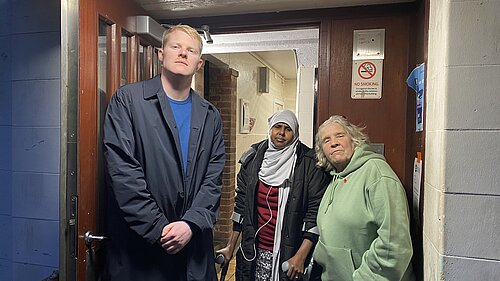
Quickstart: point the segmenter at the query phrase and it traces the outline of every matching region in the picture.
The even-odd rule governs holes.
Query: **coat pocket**
[[[322,266],[323,270],[321,280],[347,281],[352,281],[353,279],[352,275],[353,275],[355,269],[352,257],[352,253],[351,249],[332,247],[325,245],[320,239],[317,244],[313,255],[314,259],[318,264]]]

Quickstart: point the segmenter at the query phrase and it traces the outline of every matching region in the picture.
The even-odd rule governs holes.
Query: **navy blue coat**
[[[106,280],[155,280],[216,280],[213,246],[213,228],[219,210],[221,187],[221,176],[225,161],[225,155],[220,114],[214,106],[192,91],[191,131],[189,141],[187,172],[183,173],[180,144],[175,120],[159,76],[149,80],[124,86],[117,90],[109,103],[104,122],[104,153],[107,183],[110,188],[107,218],[108,234],[111,238],[107,245],[107,269]],[[169,223],[180,220],[187,221],[193,231],[193,238],[179,254],[171,255],[166,253],[159,242],[163,227]]]

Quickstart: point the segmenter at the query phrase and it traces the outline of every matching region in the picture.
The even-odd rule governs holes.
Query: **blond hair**
[[[170,34],[175,31],[179,31],[183,32],[199,42],[199,46],[200,56],[203,48],[203,41],[197,30],[188,25],[178,24],[164,31],[162,38],[162,49],[166,44],[168,40]]]
[[[351,123],[343,116],[337,115],[333,115],[328,119],[319,127],[315,137],[315,149],[317,160],[317,166],[324,169],[328,171],[334,170],[334,166],[330,162],[326,156],[322,148],[322,142],[320,134],[322,128],[333,123],[336,123],[340,125],[351,139],[354,149],[356,149],[359,145],[364,144],[369,142],[367,135],[363,133],[364,127],[359,127]]]

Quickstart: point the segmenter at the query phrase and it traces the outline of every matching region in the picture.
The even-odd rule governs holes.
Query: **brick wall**
[[[223,122],[223,133],[226,152],[226,162],[223,173],[220,211],[218,220],[214,230],[214,244],[215,248],[219,248],[225,245],[232,231],[232,227],[231,216],[234,208],[235,190],[236,156],[236,117],[237,95],[237,82],[238,72],[232,69],[225,67],[220,67],[206,61],[208,70],[205,74],[206,81],[204,90],[205,98],[217,107],[221,114]]]

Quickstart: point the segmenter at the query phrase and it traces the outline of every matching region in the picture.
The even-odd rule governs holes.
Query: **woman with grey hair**
[[[333,177],[324,195],[319,208],[317,220],[320,236],[313,255],[314,259],[322,268],[322,280],[350,281],[373,280],[414,280],[411,262],[413,252],[409,228],[409,213],[405,190],[397,176],[382,156],[370,150],[367,137],[360,128],[348,122],[345,117],[334,115],[321,125],[316,136],[315,148],[319,166],[330,172]]]
[[[269,130],[267,139],[253,145],[244,153],[239,161],[241,165],[238,175],[233,221],[233,233],[226,247],[216,252],[225,256],[226,263],[231,259],[235,250],[240,233],[242,237],[236,260],[236,280],[280,281],[305,279],[305,269],[308,264],[318,237],[316,222],[317,210],[326,186],[331,179],[328,174],[315,166],[316,161],[314,151],[299,141],[299,126],[295,114],[288,110],[282,110],[272,115],[268,120]]]

